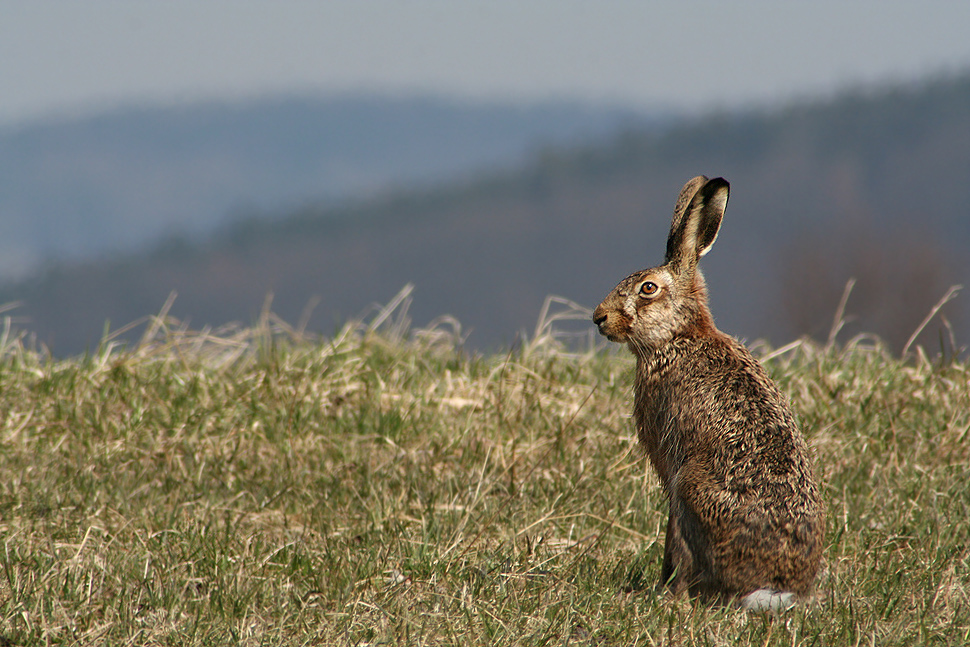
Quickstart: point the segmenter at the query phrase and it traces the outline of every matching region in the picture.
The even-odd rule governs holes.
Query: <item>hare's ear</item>
[[[703,176],[698,176],[689,181],[683,188],[676,204],[667,244],[665,263],[678,272],[693,269],[700,257],[707,253],[716,240],[729,196],[729,183],[722,178],[708,179]]]

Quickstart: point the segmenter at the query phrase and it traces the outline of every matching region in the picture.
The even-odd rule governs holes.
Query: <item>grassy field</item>
[[[189,333],[157,319],[141,344],[124,351],[106,344],[85,358],[51,361],[8,334],[0,337],[0,645],[438,645],[967,645],[970,639],[970,380],[967,363],[915,354],[903,363],[863,339],[828,349],[801,342],[762,357],[793,403],[816,454],[828,506],[828,532],[818,601],[773,618],[656,595],[666,510],[656,483],[635,445],[630,424],[632,361],[625,352],[566,353],[547,324],[513,352],[485,357],[464,353],[451,321],[425,331],[410,331],[401,308],[380,312],[368,323],[350,323],[330,340],[309,339],[268,316],[249,329]]]

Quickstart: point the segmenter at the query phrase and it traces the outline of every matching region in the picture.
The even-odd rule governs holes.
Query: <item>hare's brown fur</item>
[[[626,343],[637,358],[634,409],[637,435],[659,477],[670,506],[661,583],[675,592],[727,601],[763,589],[806,597],[812,593],[821,555],[825,519],[809,451],[785,398],[743,344],[717,330],[708,308],[706,288],[696,262],[714,244],[727,200],[728,182],[698,177],[685,184],[674,212],[665,265],[635,273],[619,284],[593,312],[601,333],[616,342]]]

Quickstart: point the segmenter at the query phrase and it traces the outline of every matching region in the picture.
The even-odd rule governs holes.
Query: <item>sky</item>
[[[700,111],[781,103],[827,94],[849,87],[905,81],[970,69],[970,2],[854,1],[850,0],[698,2],[687,0],[640,2],[557,0],[424,1],[418,0],[346,0],[323,2],[220,0],[87,0],[83,2],[0,0],[0,125],[17,125],[48,118],[91,114],[120,106],[242,99],[275,94],[321,94],[351,91],[436,95],[508,103],[566,99],[638,108]]]

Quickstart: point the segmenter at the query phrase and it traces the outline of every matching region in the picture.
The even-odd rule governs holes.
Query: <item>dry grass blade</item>
[[[905,344],[902,351],[902,357],[908,355],[910,348],[921,333],[929,323],[939,312],[945,304],[954,299],[962,288],[962,285],[955,285],[950,287],[944,295],[933,307],[909,338]]]
[[[523,348],[525,355],[545,350],[558,354],[569,354],[568,349],[576,347],[575,340],[585,340],[586,354],[592,353],[596,346],[596,336],[590,323],[592,316],[592,310],[566,298],[550,295],[544,301],[531,339],[526,339]],[[580,332],[563,329],[564,322],[583,322]]]
[[[834,347],[837,336],[846,323],[845,312],[849,297],[856,282],[856,278],[850,278],[847,282],[832,322],[825,346],[826,350],[830,350]]]

